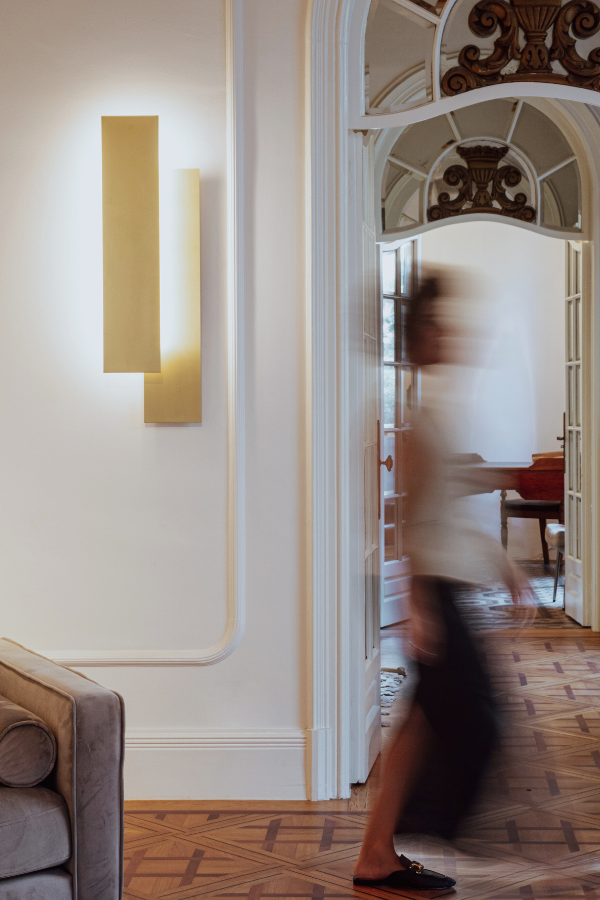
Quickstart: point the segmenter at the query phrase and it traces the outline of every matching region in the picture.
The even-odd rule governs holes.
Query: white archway
[[[309,435],[307,493],[309,516],[309,642],[309,776],[312,800],[349,796],[350,785],[356,778],[357,750],[352,739],[360,717],[361,597],[365,591],[355,564],[363,549],[361,476],[362,458],[355,448],[362,429],[359,401],[362,381],[362,141],[368,139],[368,129],[406,125],[495,97],[542,97],[549,103],[576,150],[581,163],[582,190],[587,196],[590,219],[586,233],[596,239],[587,252],[593,253],[586,330],[592,351],[585,393],[589,412],[588,459],[596,459],[600,448],[600,214],[600,121],[585,103],[600,106],[600,94],[562,85],[517,83],[482,88],[466,94],[434,100],[423,107],[375,117],[364,115],[362,46],[370,0],[312,0],[306,104],[310,110],[310,179],[307,197],[307,255],[310,265],[307,329],[307,431]],[[600,562],[588,551],[585,564],[591,627],[600,631]],[[587,493],[591,499],[587,535],[590,550],[597,546],[600,533],[600,476],[589,465]]]

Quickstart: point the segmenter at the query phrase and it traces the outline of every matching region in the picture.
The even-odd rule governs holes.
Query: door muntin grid
[[[582,252],[568,242],[566,274],[567,288],[566,311],[566,378],[567,410],[565,420],[565,476],[566,555],[576,561],[581,561],[582,545],[582,364],[581,356],[582,342],[582,305],[581,301],[582,281]]]
[[[418,372],[407,359],[404,323],[413,288],[416,264],[416,240],[409,240],[392,250],[383,250],[381,263],[383,304],[382,342],[383,350],[383,393],[384,419],[383,460],[390,456],[394,462],[390,472],[383,468],[385,562],[401,561],[404,556],[402,546],[403,501],[404,497],[401,472],[402,440],[411,426],[411,410],[416,404],[418,392]]]

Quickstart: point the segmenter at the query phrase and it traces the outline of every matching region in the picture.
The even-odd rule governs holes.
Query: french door
[[[363,313],[363,399],[364,421],[363,427],[364,489],[364,671],[362,721],[358,736],[358,770],[357,781],[364,782],[381,749],[380,662],[380,607],[381,573],[380,559],[379,428],[381,397],[380,381],[381,361],[381,312],[377,282],[377,250],[374,215],[372,139],[362,146],[362,187],[363,209],[362,235]]]
[[[402,441],[410,426],[412,409],[418,402],[418,371],[407,361],[403,323],[416,279],[418,240],[410,240],[381,245],[380,270],[381,274],[383,369],[383,409],[382,452],[380,458],[380,494],[383,514],[380,519],[381,566],[383,573],[380,626],[384,627],[408,619],[408,601],[410,586],[408,559],[404,556],[402,534],[404,499],[401,470]]]
[[[565,610],[567,614],[581,624],[588,624],[584,619],[582,572],[583,529],[582,472],[582,455],[583,445],[582,428],[583,392],[582,351],[583,347],[582,304],[583,246],[581,242],[566,241],[566,295],[565,314],[566,361],[565,464],[565,522],[566,526],[565,567]]]

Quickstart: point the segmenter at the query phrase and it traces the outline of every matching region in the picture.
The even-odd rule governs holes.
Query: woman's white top
[[[403,546],[410,559],[412,574],[447,578],[465,583],[482,584],[504,580],[509,565],[507,555],[499,542],[465,517],[460,502],[461,498],[481,491],[481,485],[474,484],[468,468],[455,462],[445,434],[444,415],[447,411],[423,406],[413,422],[414,439],[420,451],[418,462],[419,483],[416,487],[406,486],[409,494],[406,504],[406,523],[403,530]]]

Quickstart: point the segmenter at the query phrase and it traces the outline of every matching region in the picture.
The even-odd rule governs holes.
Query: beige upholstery
[[[72,876],[72,900],[121,900],[123,875],[123,787],[122,782],[124,727],[124,712],[121,697],[79,674],[58,665],[6,639],[0,639],[0,694],[42,718],[54,734],[58,747],[55,769],[42,785],[64,799],[68,813],[71,835],[71,855],[64,867]],[[25,900],[39,896],[45,900],[63,900],[66,882],[62,874],[56,876],[56,893],[37,882],[34,891],[30,876],[12,879],[11,893],[2,893],[3,883],[0,879],[0,899]],[[41,786],[28,790],[41,791]],[[0,859],[4,848],[0,843]]]
[[[565,544],[565,526],[561,524],[550,523],[546,526],[545,533],[546,540],[549,548],[563,552]]]

